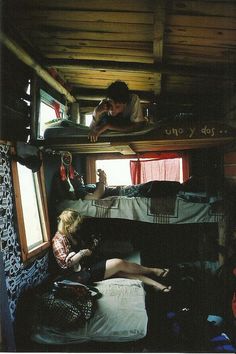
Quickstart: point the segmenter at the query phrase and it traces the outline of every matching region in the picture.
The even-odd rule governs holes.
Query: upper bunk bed
[[[131,133],[124,133],[108,131],[102,134],[96,143],[92,143],[88,141],[88,136],[89,128],[80,124],[74,123],[68,120],[63,120],[55,125],[47,128],[44,135],[44,140],[37,142],[45,148],[51,148],[57,150],[67,149],[72,153],[120,153],[124,155],[130,155],[143,152],[162,151],[185,150],[204,148],[210,148],[216,146],[226,146],[236,141],[236,129],[218,121],[176,122],[152,124],[148,126],[143,130],[136,131]]]

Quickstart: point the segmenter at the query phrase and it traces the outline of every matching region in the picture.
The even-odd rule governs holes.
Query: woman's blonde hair
[[[82,224],[83,220],[83,218],[77,211],[69,209],[65,209],[59,216],[58,231],[62,234],[68,237],[69,236],[74,234],[79,228],[80,224]]]

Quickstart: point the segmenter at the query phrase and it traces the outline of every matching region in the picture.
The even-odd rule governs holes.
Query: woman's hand
[[[83,250],[79,250],[81,251],[79,252],[82,258],[83,257],[87,257],[92,255],[92,251],[89,249],[81,249]]]
[[[76,253],[74,252],[69,253],[69,254],[66,259],[67,266],[70,267],[77,266],[77,270],[78,269],[80,269],[79,266],[80,268],[79,264],[83,257],[91,256],[92,252],[90,249],[83,249]]]

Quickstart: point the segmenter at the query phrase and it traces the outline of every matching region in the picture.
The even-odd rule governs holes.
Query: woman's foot
[[[160,291],[163,293],[169,293],[171,290],[171,286],[167,286],[169,287],[165,287]]]
[[[160,293],[169,293],[171,290],[171,286],[153,286],[153,287],[155,290],[156,291]]]
[[[154,272],[157,277],[164,278],[168,275],[169,271],[169,270],[168,268],[164,268],[160,269],[161,268],[155,268],[155,271]]]

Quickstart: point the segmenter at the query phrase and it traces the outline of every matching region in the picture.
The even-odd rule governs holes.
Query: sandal
[[[163,268],[163,269],[160,275],[159,276],[159,277],[164,278],[166,277],[169,272],[169,269],[167,268]]]
[[[159,293],[166,294],[164,293],[169,293],[171,290],[171,286],[167,286],[161,289],[154,286],[153,285],[154,290]]]
[[[169,293],[171,291],[171,287],[169,285],[168,287],[164,287],[161,291],[161,293]]]

